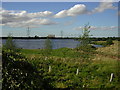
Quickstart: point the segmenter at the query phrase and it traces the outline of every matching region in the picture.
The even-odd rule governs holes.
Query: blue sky
[[[109,37],[118,36],[118,28],[117,30],[118,24],[118,18],[117,11],[118,13],[117,6],[118,8],[118,3],[112,3],[88,2],[44,2],[19,2],[3,2],[2,6],[3,14],[3,15],[2,35],[7,37],[9,33],[12,33],[13,36],[17,36],[19,37],[26,36],[27,33],[26,32],[28,25],[30,28],[30,36],[36,36],[34,35],[42,36],[46,36],[49,34],[55,34],[56,36],[60,36],[61,29],[63,32],[63,36],[71,37],[74,36],[78,37],[78,36],[82,34],[82,30],[85,24],[86,24],[89,22],[90,27],[91,25],[90,34],[94,35],[92,36],[95,37]]]

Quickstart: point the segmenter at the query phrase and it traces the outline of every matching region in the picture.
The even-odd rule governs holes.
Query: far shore
[[[12,37],[12,39],[73,39],[77,40],[81,38],[77,37]],[[89,38],[93,41],[106,41],[107,39],[118,40],[120,41],[120,37],[91,37]],[[0,37],[0,39],[8,39],[8,37]]]

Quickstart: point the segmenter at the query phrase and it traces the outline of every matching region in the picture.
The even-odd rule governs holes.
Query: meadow
[[[21,49],[17,50],[13,48],[11,49],[13,50],[7,49],[3,49],[2,58],[3,56],[3,86],[4,90],[9,88],[12,89],[38,89],[59,88],[120,88],[119,83],[120,79],[119,72],[120,74],[119,68],[120,60],[119,62],[118,53],[118,45],[119,41],[114,41],[113,45],[108,45],[104,47],[96,48],[91,47],[90,45],[84,46],[77,48],[72,49],[68,48],[52,49]],[[113,74],[112,78],[110,81],[111,75],[112,74]]]

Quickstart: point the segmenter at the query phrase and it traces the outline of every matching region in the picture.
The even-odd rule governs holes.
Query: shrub
[[[106,42],[106,45],[112,45],[113,43],[112,39],[108,39]]]
[[[13,51],[11,50],[4,50],[2,54],[3,69],[2,70],[3,74],[2,76],[3,80],[2,83],[3,81],[2,86],[3,90],[12,89],[12,90],[16,89],[21,90],[26,90],[24,89],[28,90],[39,89],[44,89],[48,87],[51,87],[49,86],[47,81],[43,80],[43,78],[41,74],[43,72],[39,72],[39,74],[37,68],[30,63],[29,63],[27,59],[19,53],[13,53]]]
[[[45,44],[45,50],[44,55],[50,55],[52,50],[52,42],[48,39],[46,39]]]
[[[85,27],[83,29],[83,35],[80,37],[81,45],[85,46],[83,45],[88,45],[90,42],[90,37],[89,39],[90,34],[89,36],[90,30],[89,31],[90,27],[88,23],[86,26],[85,24]]]
[[[51,39],[46,39],[45,44],[45,49],[52,49],[52,44],[50,40]]]
[[[9,50],[7,49],[12,50],[15,52],[18,51],[17,47],[15,43],[12,38],[12,36],[8,36],[8,39],[7,39],[5,44],[3,46],[3,51],[4,49]]]

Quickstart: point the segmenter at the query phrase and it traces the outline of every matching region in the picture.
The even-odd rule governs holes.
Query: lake
[[[28,49],[44,49],[45,47],[45,43],[46,39],[13,39],[13,40],[15,43],[19,48]],[[50,40],[52,44],[52,48],[55,49],[67,47],[68,48],[76,48],[79,44],[80,46],[80,42],[76,40],[72,39],[50,39]],[[7,39],[2,39],[2,43],[5,44],[6,40]],[[100,45],[93,45],[96,47],[103,47]]]

